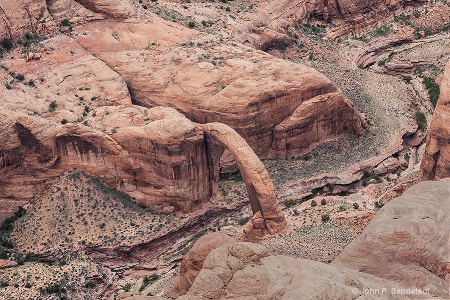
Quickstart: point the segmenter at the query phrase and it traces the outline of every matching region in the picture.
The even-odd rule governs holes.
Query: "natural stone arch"
[[[247,228],[245,236],[247,240],[255,240],[268,235],[274,235],[287,231],[287,222],[277,200],[274,186],[265,167],[253,150],[241,136],[233,128],[221,123],[209,123],[201,125],[205,135],[207,144],[210,168],[211,181],[216,183],[219,172],[219,159],[225,148],[234,155],[247,189],[253,213],[253,217]]]

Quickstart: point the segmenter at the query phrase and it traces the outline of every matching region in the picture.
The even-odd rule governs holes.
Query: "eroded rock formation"
[[[356,34],[390,16],[397,10],[409,5],[419,5],[427,2],[424,0],[396,0],[392,1],[384,0],[357,1],[343,0],[330,1],[324,0],[316,0],[312,1],[298,0],[294,1],[284,0],[275,2],[271,1],[263,1],[260,5],[259,13],[266,18],[264,22],[273,28],[280,28],[287,24],[298,22],[305,23],[312,20],[320,20],[332,22],[335,26],[329,30],[328,34],[332,37],[336,37],[351,34]],[[261,18],[261,16],[256,17]]]
[[[92,175],[98,175],[109,185],[126,192],[147,205],[161,209],[165,207],[186,211],[191,211],[193,207],[209,200],[211,196],[208,166],[203,132],[199,127],[171,108],[154,108],[150,110],[129,106],[127,107],[104,107],[96,112],[103,118],[102,129],[106,129],[109,121],[115,126],[113,135],[81,124],[59,124],[42,118],[13,113],[3,109],[1,113],[1,175],[1,183],[0,187],[2,198],[28,200],[39,194],[45,186],[45,181],[54,178],[65,170],[75,168],[83,170]],[[130,113],[135,119],[129,118]]]
[[[363,130],[363,120],[352,104],[330,80],[311,68],[272,57],[266,53],[235,44],[231,45],[221,43],[217,40],[194,31],[161,20],[146,24],[136,24],[112,22],[96,22],[74,29],[81,33],[75,38],[81,45],[120,74],[127,82],[134,103],[148,107],[160,105],[173,107],[184,113],[190,119],[199,123],[221,122],[230,126],[243,136],[255,152],[259,155],[277,158],[285,158],[299,155],[308,151],[320,142],[338,137],[344,134],[360,134]]]
[[[422,182],[410,188],[399,198],[392,200],[379,211],[364,232],[349,244],[331,265],[283,256],[271,256],[264,246],[251,243],[236,243],[217,248],[211,251],[205,260],[203,266],[186,295],[178,298],[179,300],[198,299],[245,299],[249,298],[274,299],[299,299],[299,294],[301,299],[375,299],[374,295],[365,293],[369,289],[385,289],[379,299],[412,299],[449,298],[449,276],[448,259],[450,254],[448,246],[449,241],[450,181],[447,179],[439,182]]]
[[[450,126],[449,122],[450,118],[450,62],[445,66],[444,74],[439,78],[440,94],[427,136],[426,141],[426,149],[421,163],[420,180],[436,180],[448,177],[450,177],[450,144],[449,140],[450,132]]]
[[[237,159],[248,187],[258,233],[253,229],[249,231],[252,238],[283,231],[287,224],[275,198],[274,187],[265,168],[248,144],[231,128],[222,124],[202,125],[212,133],[206,136],[202,127],[186,118],[174,109],[165,107],[146,108],[132,105],[127,86],[123,79],[100,60],[89,54],[74,40],[66,36],[58,36],[43,43],[40,60],[10,59],[3,61],[0,78],[15,83],[0,86],[2,105],[0,126],[2,130],[0,134],[1,145],[0,198],[11,208],[3,211],[8,215],[17,207],[41,193],[49,181],[68,169],[76,168],[95,176],[100,176],[105,183],[129,194],[145,205],[168,212],[179,210],[187,212],[206,202],[218,192],[217,182],[221,155],[215,155],[225,149]],[[27,84],[11,81],[21,72]],[[208,141],[207,136],[211,136],[214,141]]]
[[[237,242],[233,238],[221,232],[207,234],[201,237],[184,257],[180,266],[179,277],[174,289],[175,295],[183,295],[187,293],[201,269],[206,258],[211,251],[219,247],[223,247]]]
[[[209,153],[214,171],[213,174],[218,175],[219,171],[219,161],[225,147],[235,157],[239,168],[247,189],[253,213],[253,217],[247,228],[246,235],[246,240],[253,240],[264,237],[266,235],[273,235],[287,231],[287,223],[284,215],[280,207],[275,194],[275,188],[265,167],[244,139],[235,131],[226,125],[218,123],[209,123],[201,125],[206,135],[210,151]]]
[[[449,230],[450,226],[450,182],[446,180],[438,182],[422,182],[410,188],[400,197],[387,203],[375,216],[363,233],[350,243],[332,263],[333,266],[345,268],[374,275],[378,277],[422,288],[431,288],[448,295],[448,284],[445,280],[450,281],[450,271],[448,267],[450,252],[449,244],[450,240]]]
[[[21,0],[17,1],[2,1],[0,4],[0,41],[6,38],[14,39],[22,38],[25,33],[38,34],[48,34],[53,31],[54,23],[52,18],[48,12],[46,2],[45,0]]]

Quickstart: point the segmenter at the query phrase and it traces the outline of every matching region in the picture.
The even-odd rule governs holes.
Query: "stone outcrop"
[[[358,55],[355,60],[355,66],[359,66],[365,68],[379,62],[382,59],[379,57],[385,57],[389,63],[388,55],[392,54],[396,46],[412,42],[414,39],[414,34],[412,30],[407,30],[409,31],[404,31],[385,39],[384,38],[375,43],[368,46],[362,49]]]
[[[171,108],[144,109],[131,106],[121,107],[105,107],[96,111],[99,118],[104,118],[100,123],[94,124],[95,117],[91,117],[90,122],[94,128],[82,124],[70,123],[63,125],[42,118],[13,113],[2,109],[0,126],[2,143],[0,147],[1,159],[0,188],[2,197],[23,200],[28,200],[39,194],[45,186],[45,181],[54,178],[65,170],[75,168],[85,171],[89,174],[100,176],[104,182],[135,197],[139,201],[149,206],[160,209],[171,207],[178,210],[189,211],[194,207],[209,200],[211,196],[209,173],[203,132],[199,127]],[[95,129],[96,126],[115,133],[108,134]]]
[[[136,9],[131,0],[50,0],[46,1],[42,0],[20,0],[18,1],[3,1],[0,4],[0,42],[4,38],[9,38],[15,41],[23,38],[26,33],[42,35],[47,35],[55,32],[63,19],[68,19],[73,23],[77,23],[97,19],[111,18],[114,19],[125,19],[136,15]]]
[[[100,176],[105,183],[132,196],[145,205],[168,212],[179,210],[187,212],[206,202],[218,192],[220,157],[225,148],[236,159],[247,184],[254,213],[257,214],[257,234],[252,228],[250,236],[258,237],[284,231],[287,225],[275,196],[274,187],[264,166],[242,137],[225,124],[213,124],[199,125],[189,120],[172,108],[162,107],[146,108],[132,105],[127,86],[123,79],[100,60],[86,52],[77,42],[66,36],[59,36],[44,42],[40,60],[6,59],[0,73],[0,77],[8,81],[23,71],[24,82],[16,82],[10,86],[0,85],[2,104],[0,163],[0,194],[3,202],[15,201],[13,209],[40,194],[49,181],[68,169],[76,168],[94,176]],[[204,129],[209,131],[205,136]]]
[[[214,170],[213,174],[218,175],[219,167],[218,163],[222,154],[224,147],[235,157],[243,179],[246,185],[253,214],[253,218],[249,224],[245,234],[247,240],[254,240],[268,235],[272,235],[282,233],[287,230],[287,223],[284,215],[280,207],[275,194],[275,188],[265,167],[243,138],[227,125],[216,123],[209,123],[201,126],[207,137],[208,145],[212,145],[211,149],[209,153]]]
[[[217,248],[211,251],[205,261],[201,270],[187,294],[176,299],[179,300],[210,299],[357,299],[374,299],[363,291],[370,289],[385,288],[386,294],[381,298],[386,299],[429,299],[430,295],[394,295],[390,290],[411,287],[376,277],[372,275],[336,267],[313,261],[293,258],[286,256],[271,256],[263,245],[248,243],[238,243],[231,245]],[[436,296],[436,291],[432,290],[431,294]]]
[[[263,1],[260,5],[259,13],[266,18],[265,22],[270,23],[270,27],[275,28],[280,28],[287,24],[298,22],[304,23],[316,20],[323,21],[332,22],[335,26],[328,31],[328,35],[332,37],[337,37],[350,34],[357,34],[371,26],[391,16],[397,10],[409,5],[419,5],[427,2],[424,0],[396,0],[392,1],[384,0],[357,1],[343,0],[330,1],[324,0],[316,0],[312,1],[298,0],[294,1],[285,0],[277,2],[267,1]]]
[[[448,177],[450,177],[450,142],[449,144],[450,128],[449,122],[450,116],[450,109],[449,105],[450,101],[450,62],[445,66],[445,70],[439,81],[440,89],[440,94],[427,136],[426,141],[426,149],[421,163],[420,180],[436,180]]]
[[[200,238],[183,258],[180,268],[178,280],[173,290],[175,295],[182,295],[186,294],[203,266],[204,261],[210,252],[216,248],[226,246],[230,244],[235,244],[235,239],[221,232],[216,233],[212,233],[205,235]]]
[[[48,12],[46,2],[45,0],[21,0],[17,1],[2,1],[0,4],[0,41],[5,38],[9,38],[14,40],[22,38],[26,33],[39,34],[48,34],[52,32],[54,27],[54,23],[52,18]]]
[[[402,196],[387,203],[376,215],[360,236],[351,242],[332,263],[333,266],[345,268],[374,275],[378,277],[418,287],[435,289],[441,293],[448,293],[448,284],[445,280],[450,281],[449,259],[450,255],[449,242],[450,217],[448,213],[450,209],[450,181],[441,181],[439,182],[422,182],[408,189]]]
[[[361,235],[351,242],[330,265],[302,259],[296,259],[285,256],[271,256],[263,245],[248,243],[236,243],[217,248],[211,251],[205,260],[203,266],[186,295],[178,298],[179,300],[200,299],[300,299],[327,299],[428,299],[432,298],[447,299],[449,294],[449,277],[448,258],[450,254],[449,243],[450,180],[446,179],[439,182],[422,182],[408,189],[402,196],[387,203],[377,214]],[[378,297],[366,292],[370,289],[385,289]]]
[[[104,14],[107,18],[127,18],[132,16],[137,12],[133,4],[130,0],[78,0],[77,2],[84,6],[86,8],[96,13],[100,13]]]
[[[148,107],[160,105],[174,107],[195,122],[202,123],[220,122],[228,125],[242,135],[257,154],[268,157],[281,158],[293,157],[308,151],[318,143],[339,137],[343,134],[360,134],[363,130],[363,120],[352,104],[333,83],[324,76],[311,68],[272,57],[266,53],[235,44],[224,44],[209,36],[160,20],[147,24],[136,24],[112,22],[96,22],[74,29],[81,34],[76,35],[77,41],[92,54],[99,58],[120,74],[127,83],[134,103]]]

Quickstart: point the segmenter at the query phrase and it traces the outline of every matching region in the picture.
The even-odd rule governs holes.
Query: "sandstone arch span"
[[[245,236],[247,240],[255,240],[268,235],[273,235],[287,231],[287,222],[276,198],[274,186],[265,167],[252,149],[244,139],[232,128],[222,123],[209,123],[200,125],[204,132],[208,146],[209,163],[212,168],[212,176],[218,177],[219,171],[219,159],[225,149],[229,150],[234,155],[247,189],[253,213],[253,217],[247,228]],[[212,182],[217,182],[217,178],[213,178]]]

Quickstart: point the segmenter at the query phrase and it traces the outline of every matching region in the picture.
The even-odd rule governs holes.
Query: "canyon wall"
[[[443,178],[450,177],[450,144],[449,140],[450,132],[450,110],[449,106],[450,102],[450,62],[445,66],[444,74],[438,79],[440,87],[440,94],[426,139],[426,149],[421,163],[420,180],[438,180]]]

